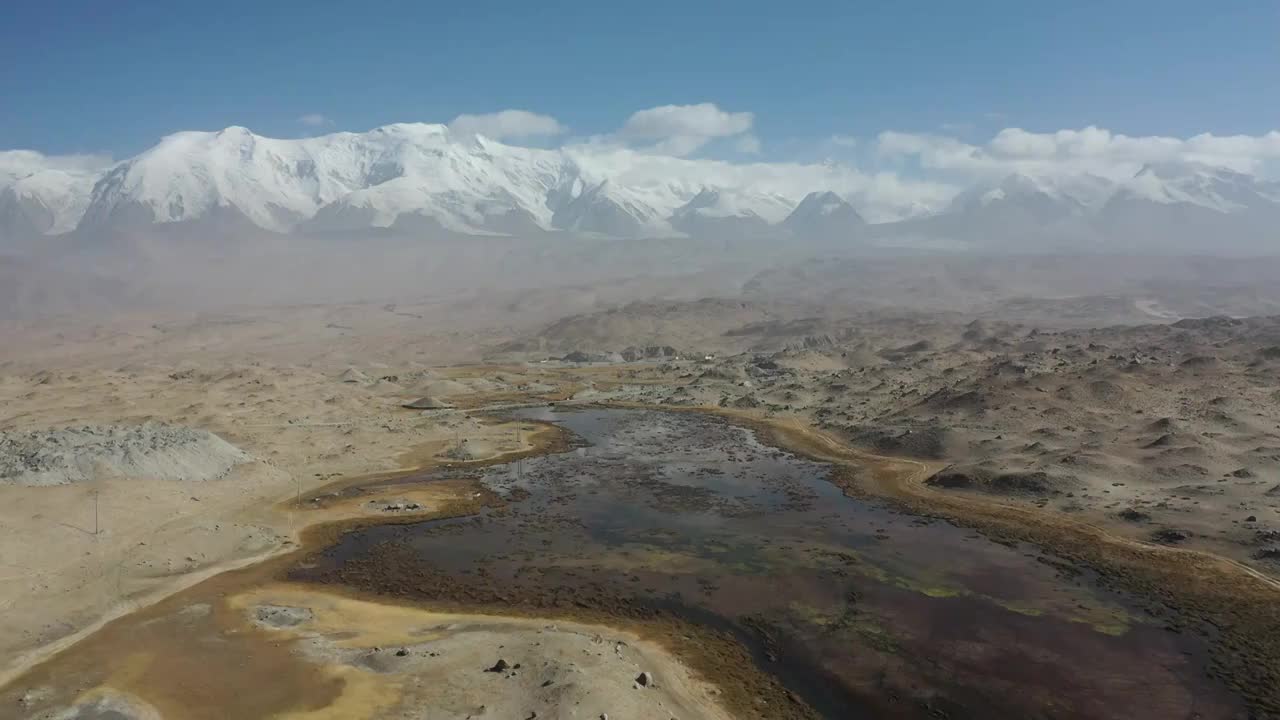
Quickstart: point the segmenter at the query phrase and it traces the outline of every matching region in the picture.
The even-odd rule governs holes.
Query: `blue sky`
[[[52,0],[8,3],[0,30],[0,148],[27,148],[49,153],[104,152],[120,157],[136,153],[171,131],[244,125],[261,134],[288,137],[317,132],[297,121],[302,115],[323,114],[332,129],[362,130],[396,121],[447,121],[457,115],[519,108],[554,116],[576,137],[613,132],[636,110],[667,104],[715,103],[725,111],[754,113],[754,131],[769,158],[810,155],[832,135],[869,138],[884,130],[941,133],[982,142],[1004,127],[1019,127],[1040,132],[1095,125],[1129,135],[1260,134],[1280,126],[1280,4],[1266,0],[1203,2],[941,2],[641,2],[301,2]]]

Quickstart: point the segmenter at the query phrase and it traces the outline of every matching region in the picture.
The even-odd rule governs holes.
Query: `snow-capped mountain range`
[[[5,233],[54,234],[69,232],[77,226],[91,198],[94,185],[102,173],[97,169],[88,169],[52,162],[37,153],[22,151],[0,152],[0,239]]]
[[[161,225],[231,220],[277,233],[317,233],[385,227],[482,235],[563,232],[619,237],[648,237],[769,235],[822,238],[934,238],[969,246],[1010,245],[1035,237],[1061,243],[1106,243],[1136,236],[1176,237],[1178,243],[1217,242],[1225,231],[1262,243],[1280,239],[1280,184],[1221,168],[1185,164],[1147,167],[1120,181],[1091,175],[1051,177],[1014,174],[996,183],[962,190],[944,207],[869,208],[869,198],[840,167],[812,166],[801,181],[726,163],[649,156],[621,149],[515,147],[477,136],[454,134],[445,125],[394,124],[363,133],[338,133],[303,139],[271,139],[234,126],[217,132],[177,132],[137,156],[101,168],[63,167],[27,151],[0,152],[0,250],[10,241],[75,232],[88,237]],[[864,216],[896,222],[867,225]]]
[[[8,202],[5,226],[11,233],[23,228],[50,235],[74,229],[89,232],[232,217],[273,232],[318,232],[413,224],[472,234],[513,234],[559,230],[619,237],[680,236],[682,226],[697,232],[722,222],[773,225],[783,220],[802,198],[764,188],[719,186],[712,178],[721,169],[669,157],[667,167],[647,167],[626,151],[615,151],[616,158],[582,151],[533,149],[507,145],[473,135],[457,136],[444,125],[396,124],[361,133],[340,133],[294,140],[267,139],[236,126],[216,132],[176,132],[139,155],[90,175],[49,179],[54,171],[0,174]]]

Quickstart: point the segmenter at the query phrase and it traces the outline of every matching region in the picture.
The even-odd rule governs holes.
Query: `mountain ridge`
[[[477,235],[516,235],[562,232],[620,238],[782,236],[840,241],[852,239],[965,248],[1104,247],[1140,235],[1173,237],[1172,246],[1185,246],[1207,235],[1239,236],[1241,243],[1265,243],[1278,238],[1269,228],[1280,225],[1280,184],[1222,168],[1187,163],[1150,165],[1119,181],[1085,173],[1056,176],[1017,173],[957,193],[946,207],[887,223],[867,223],[861,210],[867,199],[820,185],[837,175],[815,175],[816,188],[756,181],[737,168],[713,161],[643,158],[635,154],[592,154],[581,148],[542,149],[513,146],[437,124],[400,123],[361,133],[343,132],[298,139],[268,139],[237,125],[213,132],[187,131],[170,134],[143,153],[96,170],[57,168],[30,150],[0,153],[0,239],[12,246],[74,231],[86,236],[179,223],[200,223],[214,217],[239,218],[270,233],[354,232],[384,228]]]

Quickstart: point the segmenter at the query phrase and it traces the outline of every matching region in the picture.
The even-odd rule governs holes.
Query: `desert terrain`
[[[289,579],[347,532],[379,526],[512,512],[522,497],[467,473],[575,447],[559,426],[508,414],[522,406],[645,408],[709,414],[752,428],[764,442],[836,468],[831,480],[849,496],[886,504],[909,517],[940,518],[1002,543],[1028,543],[1102,583],[1206,647],[1203,673],[1236,698],[1204,711],[1214,717],[1275,716],[1280,624],[1273,609],[1280,592],[1280,321],[1266,315],[1272,290],[1247,277],[1236,288],[1188,291],[1186,278],[1131,295],[1026,296],[1021,287],[996,286],[981,294],[945,289],[916,305],[835,298],[804,268],[758,273],[736,293],[702,297],[692,288],[578,288],[557,299],[536,291],[493,300],[458,298],[243,308],[204,312],[128,311],[94,322],[74,316],[8,321],[0,364],[0,575],[0,716],[17,718],[178,717],[743,717],[829,716],[719,629],[679,616],[638,614],[587,596],[567,607],[514,595],[468,605],[469,595],[425,596],[377,573],[328,586]],[[271,686],[230,694],[249,685],[260,662],[281,668]],[[933,695],[902,705],[904,718],[947,708]],[[422,472],[462,472],[445,481],[414,481]],[[703,500],[677,493],[674,508],[700,508]],[[199,660],[179,662],[185,642],[200,645]],[[196,692],[203,710],[181,700]],[[902,581],[935,599],[940,592]]]

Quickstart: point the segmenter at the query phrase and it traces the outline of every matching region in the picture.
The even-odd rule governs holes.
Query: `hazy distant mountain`
[[[1123,249],[1159,248],[1174,251],[1198,251],[1212,254],[1274,252],[1280,239],[1280,184],[1261,181],[1251,176],[1224,169],[1193,165],[1146,166],[1111,196],[1097,214],[1094,224]]]
[[[875,227],[875,235],[883,242],[905,241],[909,244],[938,245],[960,249],[1013,251],[1204,252],[1273,252],[1280,247],[1280,192],[1275,184],[1228,170],[1187,164],[1144,168],[1133,177],[1118,182],[1091,175],[1053,177],[1012,174],[994,185],[971,188],[958,195],[943,213]]]
[[[575,176],[562,184],[547,200],[554,209],[551,225],[556,228],[582,233],[597,234],[616,237],[631,237],[667,235],[671,233],[666,211],[614,182],[607,180],[591,185]]]
[[[0,190],[0,238],[5,241],[0,245],[0,249],[20,247],[35,241],[43,234],[40,227],[37,223],[37,219],[46,214],[42,206],[31,207],[28,201],[24,201],[11,186]]]
[[[1098,244],[1089,218],[1093,211],[1115,186],[1107,180],[1090,176],[1060,178],[1036,177],[1024,174],[1013,174],[992,185],[979,185],[960,193],[942,213],[873,228],[873,233],[881,242],[960,249],[992,249],[1019,251]]]
[[[1121,244],[1128,238],[1148,246],[1206,251],[1274,251],[1280,238],[1280,184],[1223,168],[1188,163],[1145,166],[1132,178],[1119,185],[1095,215],[1095,225]]]
[[[1280,201],[1280,183],[1263,181],[1252,176],[1227,169],[1188,163],[1174,164],[1147,165],[1125,184],[1118,195],[1144,199],[1164,205],[1189,204],[1229,214],[1247,210],[1259,210],[1272,211]]]
[[[46,158],[35,153],[18,151],[0,154],[0,250],[37,240],[40,236],[67,232],[75,227],[89,202],[93,185],[100,174],[93,170],[46,167]]]
[[[1061,177],[1037,176],[1021,173],[1016,173],[1003,178],[997,185],[972,187],[956,197],[949,208],[951,213],[994,213],[1019,214],[1036,221],[1051,221],[1067,216],[1086,214],[1101,205],[1116,189],[1116,184],[1104,178],[1088,174]]]
[[[791,211],[793,204],[785,198],[761,193],[752,193],[740,190],[704,188],[686,203],[673,212],[670,221],[673,228],[686,235],[697,237],[726,238],[760,236],[766,234]]]
[[[856,237],[858,247],[896,246],[1019,251],[1197,249],[1239,252],[1272,250],[1280,223],[1280,184],[1224,169],[1185,164],[1150,166],[1120,182],[1092,175],[1054,176],[1017,174],[960,192],[944,211],[868,226],[859,210],[869,201],[866,195],[840,195],[825,187],[792,188],[742,168],[708,160],[658,159],[588,148],[550,150],[510,146],[473,135],[457,135],[443,125],[394,124],[364,133],[337,133],[305,139],[267,139],[237,126],[215,132],[176,132],[141,154],[102,169],[56,166],[46,157],[26,151],[0,153],[0,247],[15,247],[76,229],[83,241],[165,228],[162,237],[210,237],[234,229],[241,234],[356,234],[377,230],[405,236],[441,234],[530,236],[549,232],[620,238],[811,239],[842,243]],[[816,179],[836,177],[823,169]]]
[[[851,240],[861,233],[866,223],[859,213],[845,200],[833,191],[810,192],[791,213],[783,220],[782,225],[796,237],[809,238],[827,241]]]

